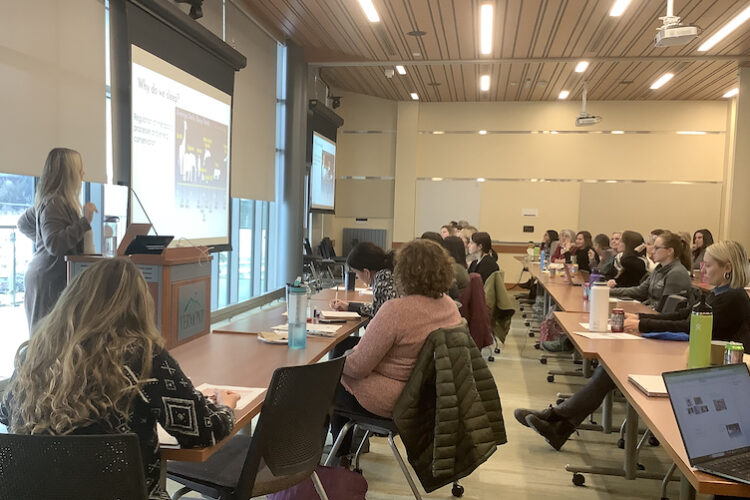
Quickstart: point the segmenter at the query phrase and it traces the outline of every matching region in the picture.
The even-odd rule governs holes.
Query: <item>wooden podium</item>
[[[161,255],[134,255],[128,256],[142,272],[148,285],[155,304],[155,320],[164,340],[165,348],[169,349],[210,332],[211,257],[205,247],[178,247],[165,249]],[[68,263],[68,282],[92,264],[106,258],[98,255],[77,255],[65,257]]]

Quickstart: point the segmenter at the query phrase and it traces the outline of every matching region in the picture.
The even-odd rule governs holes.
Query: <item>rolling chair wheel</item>
[[[488,358],[488,362],[494,362],[495,360],[494,356],[490,355]]]
[[[542,349],[541,348],[540,344],[541,343],[537,342],[534,344],[534,348],[538,350]]]
[[[548,363],[548,359],[543,357],[544,358],[540,358],[540,363],[544,365],[546,365]]]
[[[497,355],[498,354],[501,352],[499,348],[495,348],[494,351]]]
[[[548,375],[547,377],[547,381],[551,383],[555,381],[555,379],[554,375]]]
[[[464,487],[458,483],[454,483],[451,492],[454,497],[458,498],[462,497],[462,496],[464,492]]]
[[[649,437],[648,441],[649,445],[654,446],[659,446],[660,444],[659,440],[654,436],[653,435]]]
[[[583,486],[585,483],[585,478],[582,474],[578,473],[575,473],[572,478],[572,481],[574,485],[579,486]]]
[[[525,318],[523,319],[527,318],[527,314],[525,313],[523,313],[522,316],[522,318]]]
[[[535,336],[534,332],[530,331],[529,331],[528,335],[533,338]]]
[[[621,449],[624,449],[625,447],[625,442],[624,438],[619,438],[617,442],[617,447]]]

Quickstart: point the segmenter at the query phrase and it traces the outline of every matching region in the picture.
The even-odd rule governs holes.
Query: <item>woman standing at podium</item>
[[[84,173],[81,156],[77,151],[65,148],[54,148],[48,155],[37,188],[34,205],[21,216],[17,223],[20,231],[34,242],[36,251],[25,275],[25,309],[31,335],[38,321],[52,309],[67,283],[67,274],[65,256],[84,253],[84,239],[89,240],[91,248],[87,252],[93,252],[93,242],[90,224],[97,209],[93,203],[86,203],[82,208],[79,199]]]

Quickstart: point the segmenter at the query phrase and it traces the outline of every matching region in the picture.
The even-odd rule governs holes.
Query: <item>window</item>
[[[0,322],[3,326],[3,339],[0,343],[0,380],[9,376],[13,373],[13,362],[16,350],[21,343],[28,339],[28,329],[24,306],[24,274],[33,255],[33,242],[17,230],[16,223],[20,215],[33,204],[35,179],[29,176],[0,174]]]

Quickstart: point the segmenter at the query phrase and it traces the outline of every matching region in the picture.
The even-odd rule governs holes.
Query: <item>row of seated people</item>
[[[32,338],[17,351],[16,369],[0,400],[0,420],[13,434],[80,434],[133,433],[138,434],[150,499],[169,499],[159,482],[161,463],[156,425],[157,421],[185,447],[211,446],[227,436],[233,430],[238,395],[227,390],[217,393],[214,401],[199,392],[166,350],[154,322],[154,305],[142,274],[128,258],[113,258],[94,264],[70,283],[51,312],[42,319]],[[363,336],[345,340],[342,348],[350,348],[335,398],[336,408],[389,419],[426,340],[435,329],[454,328],[462,322],[457,306],[447,293],[454,281],[454,261],[443,247],[429,240],[417,239],[400,249],[397,258],[371,244],[360,244],[349,254],[348,263],[362,281],[373,285],[373,303],[367,305],[342,302],[331,304],[338,308],[353,308],[372,317]],[[188,422],[174,420],[174,409],[178,407],[191,408],[194,413]],[[334,440],[346,421],[334,415],[330,424]],[[502,419],[496,390],[497,418]],[[344,445],[339,448],[345,454],[351,447]]]
[[[681,235],[662,230],[654,240],[651,258],[657,266],[642,283],[634,286],[613,288],[610,292],[613,296],[634,298],[656,309],[654,314],[626,314],[625,327],[629,333],[668,332],[689,332],[691,308],[687,307],[668,313],[660,313],[661,299],[671,294],[682,294],[691,289],[690,273],[693,251]],[[713,308],[713,339],[742,342],[746,350],[750,347],[750,299],[745,289],[750,278],[747,253],[741,244],[735,241],[718,241],[707,245],[699,252],[704,276],[708,284],[714,288],[706,296],[706,302]],[[554,449],[560,450],[579,424],[600,406],[606,394],[614,389],[615,385],[602,366],[598,366],[587,384],[572,396],[556,406],[537,411],[523,408],[515,409],[514,416],[518,422],[540,434]],[[632,248],[632,243],[626,241],[632,237],[629,231],[624,231],[620,245],[625,241],[625,248]],[[704,234],[703,241],[709,241]]]

